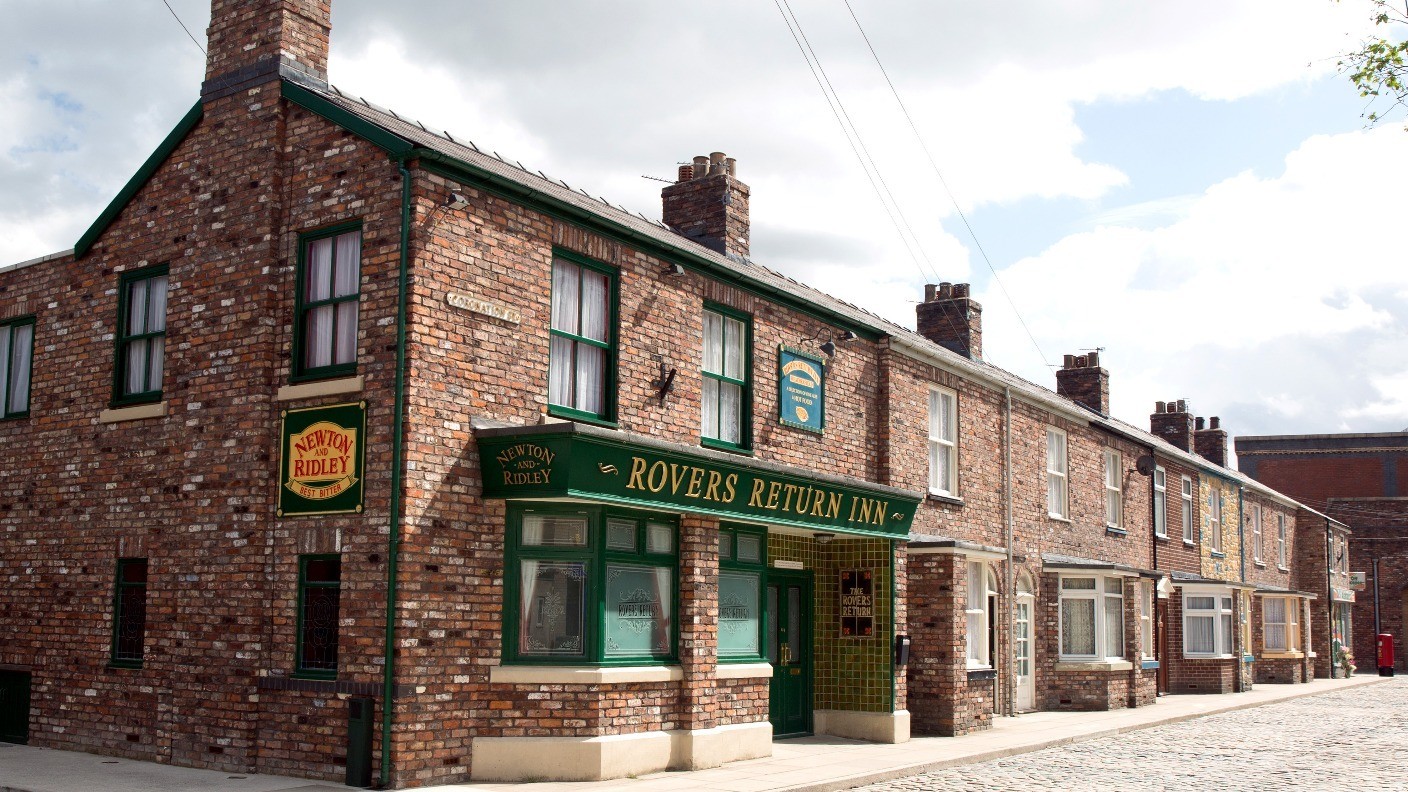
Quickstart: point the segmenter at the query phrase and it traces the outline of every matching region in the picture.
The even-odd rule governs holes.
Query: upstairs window
[[[1262,510],[1260,504],[1250,504],[1250,519],[1252,531],[1253,559],[1256,564],[1260,565],[1264,564],[1264,548],[1262,524]]]
[[[1105,517],[1107,527],[1122,528],[1122,456],[1118,451],[1106,450],[1104,454],[1105,468]]]
[[[1163,467],[1156,467],[1153,476],[1154,531],[1156,536],[1167,538],[1167,496],[1166,473]]]
[[[1208,503],[1208,518],[1211,551],[1221,553],[1223,549],[1222,520],[1222,496],[1220,490],[1212,486],[1209,490]]]
[[[566,417],[607,420],[611,418],[615,378],[615,345],[614,334],[615,280],[612,272],[600,265],[560,253],[553,260],[552,306],[549,387],[549,410]]]
[[[702,415],[701,437],[705,445],[716,445],[731,449],[747,449],[750,442],[751,406],[751,319],[745,315],[717,306],[709,306],[703,313]]]
[[[1287,568],[1287,533],[1286,516],[1283,514],[1277,514],[1277,566],[1283,570]]]
[[[1048,512],[1051,517],[1068,518],[1068,503],[1066,434],[1060,430],[1052,428],[1047,430],[1047,480],[1048,488],[1047,497]]]
[[[1190,477],[1184,476],[1181,479],[1181,515],[1183,530],[1183,541],[1188,544],[1195,544],[1196,538],[1194,520],[1194,512],[1193,483]]]
[[[126,273],[120,277],[117,346],[117,357],[114,375],[114,405],[158,401],[162,398],[168,283],[168,268],[163,265]]]
[[[18,418],[28,415],[35,317],[23,317],[0,322],[0,419]]]
[[[299,257],[294,379],[310,379],[353,374],[356,369],[360,276],[361,226],[341,226],[301,236]]]
[[[951,496],[956,494],[957,433],[956,395],[953,391],[935,388],[931,390],[929,396],[929,489],[931,493]]]

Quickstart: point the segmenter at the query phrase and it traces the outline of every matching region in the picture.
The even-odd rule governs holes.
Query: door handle
[[[790,645],[783,643],[781,649],[781,664],[786,665],[790,663],[791,659]]]

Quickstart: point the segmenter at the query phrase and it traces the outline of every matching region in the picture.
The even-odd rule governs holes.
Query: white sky
[[[799,21],[919,240],[922,252],[911,257],[869,185],[773,2],[604,0],[589,3],[335,0],[331,80],[341,88],[648,215],[659,217],[659,182],[692,156],[721,150],[739,159],[739,176],[751,185],[754,259],[908,326],[925,281],[971,281],[983,305],[987,359],[1050,387],[1060,355],[1102,346],[1116,415],[1144,427],[1155,400],[1186,397],[1199,415],[1220,415],[1233,435],[1344,431],[1396,431],[1408,426],[1408,281],[1399,197],[1408,175],[1408,134],[1399,122],[1363,129],[1363,103],[1335,70],[1335,59],[1369,29],[1361,0],[1131,2],[1114,0],[978,3],[955,0],[852,0],[852,5],[1042,354],[1037,352],[916,142],[841,0],[790,0]],[[69,247],[197,97],[204,58],[159,0],[0,0],[0,105],[0,263],[15,262]],[[169,0],[202,45],[209,12],[206,0]]]

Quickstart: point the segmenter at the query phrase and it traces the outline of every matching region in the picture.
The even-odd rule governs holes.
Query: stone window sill
[[[1086,671],[1096,671],[1115,672],[1132,670],[1133,664],[1128,660],[1095,660],[1089,661],[1063,660],[1057,662],[1054,667],[1054,671],[1061,672]]]
[[[1184,658],[1192,660],[1236,660],[1235,656],[1231,654],[1192,654],[1184,652]]]
[[[679,665],[667,666],[633,666],[611,667],[581,666],[494,666],[490,668],[489,680],[491,684],[612,684],[666,682],[680,681],[684,679],[683,669]]]
[[[280,387],[276,397],[278,401],[290,401],[356,392],[360,392],[364,387],[364,379],[362,375],[358,376],[308,382]]]
[[[722,663],[717,666],[716,679],[740,679],[769,678],[773,676],[773,666],[765,661],[760,663]]]
[[[961,498],[951,494],[932,490],[929,490],[927,496],[929,500],[956,506],[963,506],[965,501]]]
[[[1290,651],[1271,651],[1263,652],[1262,659],[1302,659],[1306,656],[1303,652],[1296,650]]]
[[[164,417],[167,413],[167,401],[110,409],[105,409],[100,413],[99,422],[105,424],[125,422],[151,418]]]

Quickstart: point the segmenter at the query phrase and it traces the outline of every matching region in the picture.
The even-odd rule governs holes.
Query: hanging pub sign
[[[840,574],[840,603],[841,633],[842,637],[871,637],[874,632],[874,582],[872,570],[842,570]]]
[[[360,513],[363,508],[363,474],[366,402],[360,402],[282,411],[281,457],[278,516]]]
[[[820,359],[785,346],[779,346],[779,396],[780,422],[784,425],[822,434],[824,428],[824,362]]]

